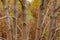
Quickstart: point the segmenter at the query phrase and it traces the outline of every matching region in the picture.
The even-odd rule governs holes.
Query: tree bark
[[[7,28],[7,40],[12,40],[11,29],[10,24],[10,20],[8,10],[7,0],[3,0],[2,3],[3,3],[3,7],[5,16],[7,16],[6,20]]]
[[[27,26],[26,21],[26,5],[25,7],[26,2],[25,4],[26,0],[23,0],[22,2],[23,4],[22,9],[23,21],[23,26],[22,31],[23,29],[23,34],[22,34],[23,36],[23,40],[27,40],[27,34],[28,36],[27,30],[28,32],[27,28],[26,24]]]
[[[29,36],[28,32],[28,28],[26,22],[26,11],[27,7],[26,9],[27,4],[26,6],[26,0],[19,0],[22,6],[22,13],[23,19],[22,30],[23,31],[22,34],[22,40],[28,40],[28,34]]]
[[[14,0],[14,13],[13,24],[13,40],[17,40],[17,0]]]
[[[42,26],[41,25],[43,21],[44,13],[44,0],[41,0],[40,2],[40,6],[38,15],[37,26],[36,31],[35,40],[41,40],[42,38]]]
[[[49,32],[48,36],[48,40],[56,40],[56,30],[55,32],[56,26],[56,16],[55,12],[57,0],[54,0],[53,3],[52,12],[51,13],[50,20],[51,18],[50,23]]]

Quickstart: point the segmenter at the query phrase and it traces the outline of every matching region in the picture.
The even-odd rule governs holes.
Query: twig
[[[55,9],[55,13],[60,7],[60,5],[59,7]]]
[[[49,26],[49,19],[48,22],[45,27],[43,31],[42,38],[44,34],[47,27],[48,24]]]
[[[7,16],[3,16],[5,17],[1,17],[0,20],[7,18]]]
[[[1,37],[0,38],[2,40],[7,40],[5,38]]]
[[[22,32],[22,30],[17,24],[17,28]]]

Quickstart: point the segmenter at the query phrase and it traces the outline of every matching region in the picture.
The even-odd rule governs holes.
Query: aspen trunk
[[[17,40],[17,0],[14,0],[14,13],[13,24],[13,40]]]
[[[26,0],[19,0],[22,6],[22,11],[23,19],[23,23],[22,27],[23,25],[22,29],[23,33],[22,31],[22,40],[28,40],[29,39],[28,35],[29,37],[28,28],[26,22],[26,13],[27,7],[26,9],[27,4],[26,6]]]
[[[2,2],[3,4],[4,12],[5,16],[7,16],[6,20],[7,28],[7,40],[12,40],[11,29],[10,24],[10,20],[8,10],[7,0],[3,0]]]
[[[28,36],[27,30],[28,32],[27,28],[26,24],[27,26],[26,21],[26,7],[25,3],[26,5],[26,0],[22,0],[22,5],[23,3],[22,9],[23,21],[23,29],[22,27],[23,32],[22,36],[23,38],[21,39],[26,40],[27,40],[27,34]]]
[[[40,3],[40,9],[38,14],[38,18],[36,31],[35,40],[41,40],[42,36],[42,26],[41,25],[43,20],[44,10],[43,12],[44,8],[44,0],[41,0]]]
[[[56,26],[56,18],[55,11],[57,0],[54,0],[53,3],[52,12],[50,18],[51,19],[50,22],[49,32],[48,36],[48,40],[56,40],[56,30],[55,32]]]

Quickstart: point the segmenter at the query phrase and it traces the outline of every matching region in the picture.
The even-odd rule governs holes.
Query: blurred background
[[[7,38],[12,38],[8,40],[59,40],[60,40],[60,0],[56,0],[58,1],[54,0],[0,0],[0,40],[7,40],[9,39]],[[18,37],[14,37],[14,35],[16,36]],[[15,17],[14,15],[15,13]],[[15,18],[16,16],[16,20]],[[10,27],[10,31],[9,29]],[[55,2],[55,5],[54,3]],[[9,34],[10,33],[12,34]],[[9,35],[11,36],[8,36]],[[15,39],[16,38],[18,39]]]

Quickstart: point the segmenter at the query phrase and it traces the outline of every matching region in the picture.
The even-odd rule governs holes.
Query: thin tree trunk
[[[23,25],[22,32],[23,30],[22,35],[22,40],[28,40],[29,39],[28,35],[29,37],[28,28],[26,22],[26,13],[27,7],[26,9],[27,4],[26,6],[26,0],[19,0],[22,6],[22,10],[23,20]]]
[[[13,24],[13,40],[17,40],[17,0],[14,0],[14,13]]]
[[[26,0],[22,0],[23,6],[22,5],[22,10],[23,14],[22,12],[23,18],[23,26],[22,31],[23,29],[23,35],[22,33],[23,37],[22,35],[23,39],[23,40],[27,40],[27,36],[28,34],[27,30],[28,32],[27,28],[26,24],[27,26],[26,21],[26,8],[25,3],[26,5]]]
[[[41,6],[40,4],[40,9],[38,14],[38,18],[37,27],[36,31],[35,40],[41,40],[42,36],[42,26],[41,25],[43,20],[44,10],[43,12],[44,8],[44,0],[41,0],[40,2]]]
[[[57,0],[54,0],[53,3],[52,11],[50,19],[51,19],[50,22],[49,32],[48,36],[48,40],[56,40],[56,30],[55,32],[56,26],[56,18],[55,11]]]
[[[7,16],[6,20],[7,28],[7,40],[12,40],[11,29],[10,24],[10,20],[8,10],[7,0],[3,0],[2,2],[3,4],[4,12],[5,16]]]

